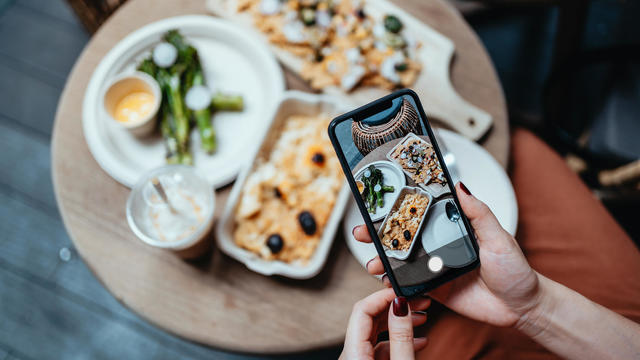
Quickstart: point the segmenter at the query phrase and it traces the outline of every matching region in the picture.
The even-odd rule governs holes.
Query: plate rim
[[[274,102],[268,105],[266,111],[271,111],[286,88],[285,80],[283,71],[273,54],[266,45],[249,32],[228,20],[205,15],[183,15],[162,19],[145,25],[129,33],[112,47],[100,61],[91,75],[84,96],[82,104],[82,119],[83,135],[92,156],[101,168],[112,178],[126,187],[131,188],[143,173],[138,174],[135,178],[126,170],[122,170],[118,160],[105,153],[106,149],[98,134],[96,114],[99,108],[99,101],[102,83],[114,65],[123,54],[140,42],[155,34],[174,28],[180,28],[186,25],[193,26],[209,27],[235,33],[247,41],[243,46],[250,46],[254,52],[261,53],[266,67],[270,68],[271,77],[276,81],[270,81]],[[237,165],[235,170],[228,175],[214,181],[206,179],[215,188],[223,187],[233,181],[241,170],[241,166]],[[202,170],[194,166],[198,171]]]

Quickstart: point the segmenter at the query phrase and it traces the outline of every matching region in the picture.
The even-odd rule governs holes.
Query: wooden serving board
[[[464,100],[455,90],[450,79],[450,65],[455,49],[453,42],[449,39],[387,0],[367,0],[365,7],[367,13],[377,17],[386,14],[393,14],[399,17],[407,29],[422,45],[418,52],[418,58],[424,67],[412,88],[420,97],[425,106],[425,110],[430,117],[439,121],[472,140],[478,140],[490,129],[493,120],[490,114]],[[248,28],[269,44],[276,56],[283,65],[299,75],[304,65],[304,60],[269,42],[268,37],[253,26],[254,21],[250,13],[237,13],[236,0],[207,0],[207,7],[213,14],[230,20]],[[325,93],[347,98],[356,105],[361,105],[387,94],[389,90],[372,87],[360,87],[351,92],[346,92],[338,87],[325,88]]]

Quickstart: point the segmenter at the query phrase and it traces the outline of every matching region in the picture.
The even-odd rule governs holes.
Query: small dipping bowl
[[[104,94],[103,104],[105,111],[112,121],[127,129],[136,136],[144,136],[150,134],[155,129],[157,113],[160,107],[162,96],[161,90],[156,80],[148,74],[137,71],[130,74],[125,74],[117,76],[109,83]],[[119,121],[115,118],[118,105],[128,96],[137,93],[142,93],[147,94],[153,97],[151,107],[145,115],[134,120],[126,121]]]
[[[146,174],[142,178],[133,188],[129,196],[126,206],[126,213],[128,224],[137,237],[148,245],[159,248],[171,250],[184,259],[195,259],[209,253],[212,247],[212,240],[209,235],[212,227],[215,204],[214,190],[208,182],[198,175],[193,167],[182,165],[168,165],[153,170]],[[158,181],[165,193],[170,205],[165,202],[153,183],[154,178]]]

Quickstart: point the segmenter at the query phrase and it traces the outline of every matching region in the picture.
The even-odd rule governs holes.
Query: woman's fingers
[[[412,311],[411,316],[412,326],[417,327],[422,325],[427,322],[428,316],[425,312],[418,312]],[[388,331],[388,318],[387,314],[384,314],[384,318],[380,318],[378,325],[377,332],[380,333]]]
[[[369,261],[366,265],[367,270],[369,274],[374,275],[380,275],[384,273],[385,272],[384,267],[381,260],[379,256],[376,256],[376,257],[370,260]]]
[[[390,359],[390,345],[389,341],[382,341],[377,344],[374,349],[374,357],[376,360],[380,359],[381,360],[386,360]],[[423,337],[413,338],[413,351],[416,352],[421,350],[427,346],[428,342],[427,338]]]
[[[407,299],[403,297],[397,297],[391,305],[388,315],[388,327],[390,347],[390,359],[414,359],[413,332],[413,328],[411,312]]]
[[[367,243],[371,243],[372,241],[371,237],[365,224],[361,225],[358,225],[352,229],[352,233],[354,237],[357,241]]]

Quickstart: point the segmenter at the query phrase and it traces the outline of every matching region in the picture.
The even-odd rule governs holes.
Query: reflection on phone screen
[[[359,193],[377,233],[398,285],[402,287],[417,286],[442,275],[448,271],[468,265],[476,260],[476,253],[453,197],[453,185],[449,183],[436,153],[434,142],[430,137],[413,98],[408,94],[392,99],[390,106],[376,113],[357,119],[348,119],[337,124],[335,128],[335,135],[352,173]]]

